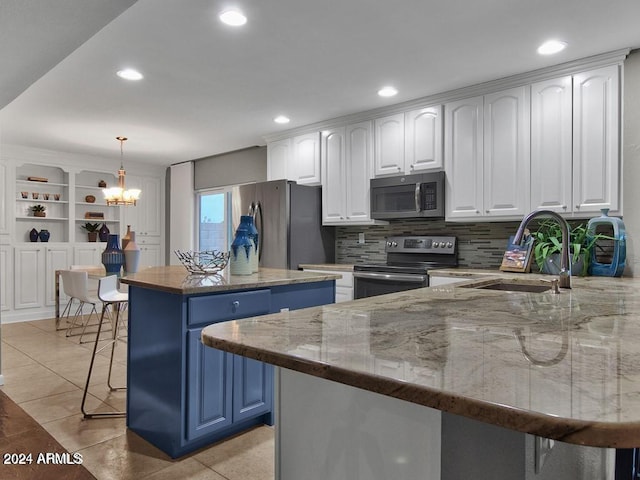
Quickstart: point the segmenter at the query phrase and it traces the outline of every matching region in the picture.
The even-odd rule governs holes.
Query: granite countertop
[[[352,272],[354,265],[352,264],[300,264],[299,267],[301,269],[323,270],[334,271],[339,271]]]
[[[316,282],[339,279],[339,275],[331,274],[325,274],[292,270],[261,268],[259,272],[249,275],[230,275],[228,267],[219,275],[198,276],[189,274],[183,266],[166,266],[148,268],[121,278],[121,282],[129,285],[183,295],[207,293],[234,290],[259,288],[300,283]]]
[[[581,445],[624,448],[640,447],[640,279],[594,277],[574,278],[572,290],[562,290],[561,294],[489,291],[452,285],[425,288],[347,302],[264,316],[257,322],[247,319],[216,324],[205,328],[202,337],[206,345],[260,360],[276,365],[514,430]],[[494,272],[494,277],[526,279],[539,276]],[[482,275],[483,279],[462,284],[486,283],[490,275]]]

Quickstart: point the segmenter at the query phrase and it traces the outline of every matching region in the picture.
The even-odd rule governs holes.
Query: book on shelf
[[[526,229],[522,245],[513,243],[514,237],[510,235],[506,251],[504,253],[500,269],[502,271],[527,273],[530,272],[533,255],[533,247],[534,239]]]
[[[84,217],[86,218],[84,219],[104,219],[104,213],[102,212],[86,212]]]

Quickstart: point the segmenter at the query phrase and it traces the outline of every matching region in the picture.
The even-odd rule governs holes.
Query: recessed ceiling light
[[[231,26],[241,26],[246,24],[247,20],[246,16],[242,12],[238,10],[233,9],[231,10],[227,10],[223,12],[219,15],[219,19],[224,23]]]
[[[549,40],[538,47],[537,52],[542,55],[549,55],[557,53],[565,49],[567,45],[565,42],[557,40]]]
[[[378,91],[378,95],[382,97],[389,97],[394,96],[398,93],[397,89],[391,86],[384,86]]]
[[[281,124],[285,124],[290,122],[290,119],[287,117],[283,115],[281,115],[274,118],[274,122]]]
[[[134,69],[127,68],[122,70],[117,71],[117,75],[121,78],[128,80],[140,80],[144,77],[143,76],[140,72]]]

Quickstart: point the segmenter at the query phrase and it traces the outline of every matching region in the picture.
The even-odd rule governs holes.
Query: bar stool
[[[111,351],[107,381],[110,391],[121,390],[127,389],[124,387],[113,387],[111,384],[111,378],[113,359],[116,342],[119,340],[118,329],[120,314],[126,307],[128,302],[128,293],[119,292],[117,288],[118,278],[114,275],[100,278],[98,286],[98,297],[103,303],[102,311],[101,315],[86,382],[81,405],[81,410],[85,418],[118,417],[126,416],[126,412],[121,411],[107,412],[86,412],[85,405],[96,354],[111,344]],[[113,319],[111,340],[105,345],[98,349],[98,343],[100,339],[100,335],[104,321],[105,316],[111,306],[115,314]]]
[[[93,296],[89,293],[88,282],[88,273],[85,271],[68,270],[63,276],[63,285],[66,291],[66,279],[70,282],[68,293],[71,297],[79,301],[79,305],[74,315],[73,321],[69,325],[67,329],[66,336],[68,337],[73,335],[73,329],[82,327],[79,343],[88,343],[83,340],[87,328],[93,315],[97,318],[97,313],[96,306],[99,301],[97,297]],[[90,307],[89,315],[85,320],[83,310],[86,304]]]
[[[56,318],[56,331],[61,330],[60,323],[62,318],[66,317],[67,322],[69,322],[69,317],[71,314],[71,310],[75,299],[73,296],[73,291],[71,287],[72,281],[70,273],[68,270],[60,270],[60,277],[62,281],[63,292],[68,299],[67,304],[66,304],[60,317]]]

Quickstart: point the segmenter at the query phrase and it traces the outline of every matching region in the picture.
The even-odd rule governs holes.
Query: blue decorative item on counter
[[[37,242],[39,235],[38,231],[34,228],[32,228],[32,229],[29,233],[29,237],[31,242]]]
[[[251,258],[252,269],[252,273],[258,272],[259,268],[259,233],[254,223],[254,219],[251,215],[241,216],[240,224],[247,230],[247,235],[254,245],[253,254]]]
[[[607,216],[609,209],[601,209],[602,215],[590,220],[587,225],[588,235],[592,236],[598,233],[612,236],[613,240],[607,240],[597,241],[593,247],[591,255],[591,260],[589,268],[589,274],[596,276],[601,276],[618,277],[622,276],[626,263],[626,232],[624,223],[620,218]],[[610,230],[606,233],[597,229],[603,226]]]
[[[602,208],[600,217],[592,218],[587,225],[587,234],[592,236],[601,233],[612,236],[613,240],[597,240],[591,251],[591,263],[589,266],[589,274],[603,277],[621,277],[627,261],[627,234],[622,219],[615,217],[609,217],[609,208]],[[603,227],[609,230],[608,232],[598,231],[598,227]]]
[[[249,233],[245,225],[241,223],[238,227],[236,231],[234,240],[231,246],[230,271],[231,274],[240,275],[249,275],[253,273],[252,268],[253,257],[255,254],[255,249],[253,241],[249,238],[248,233]]]
[[[119,235],[115,234],[109,234],[106,248],[102,254],[102,262],[105,267],[107,275],[114,274],[120,276],[121,270],[124,263],[124,254],[119,245]]]
[[[39,232],[39,235],[38,235],[42,243],[43,242],[48,242],[50,237],[50,233],[48,230],[44,229]]]

